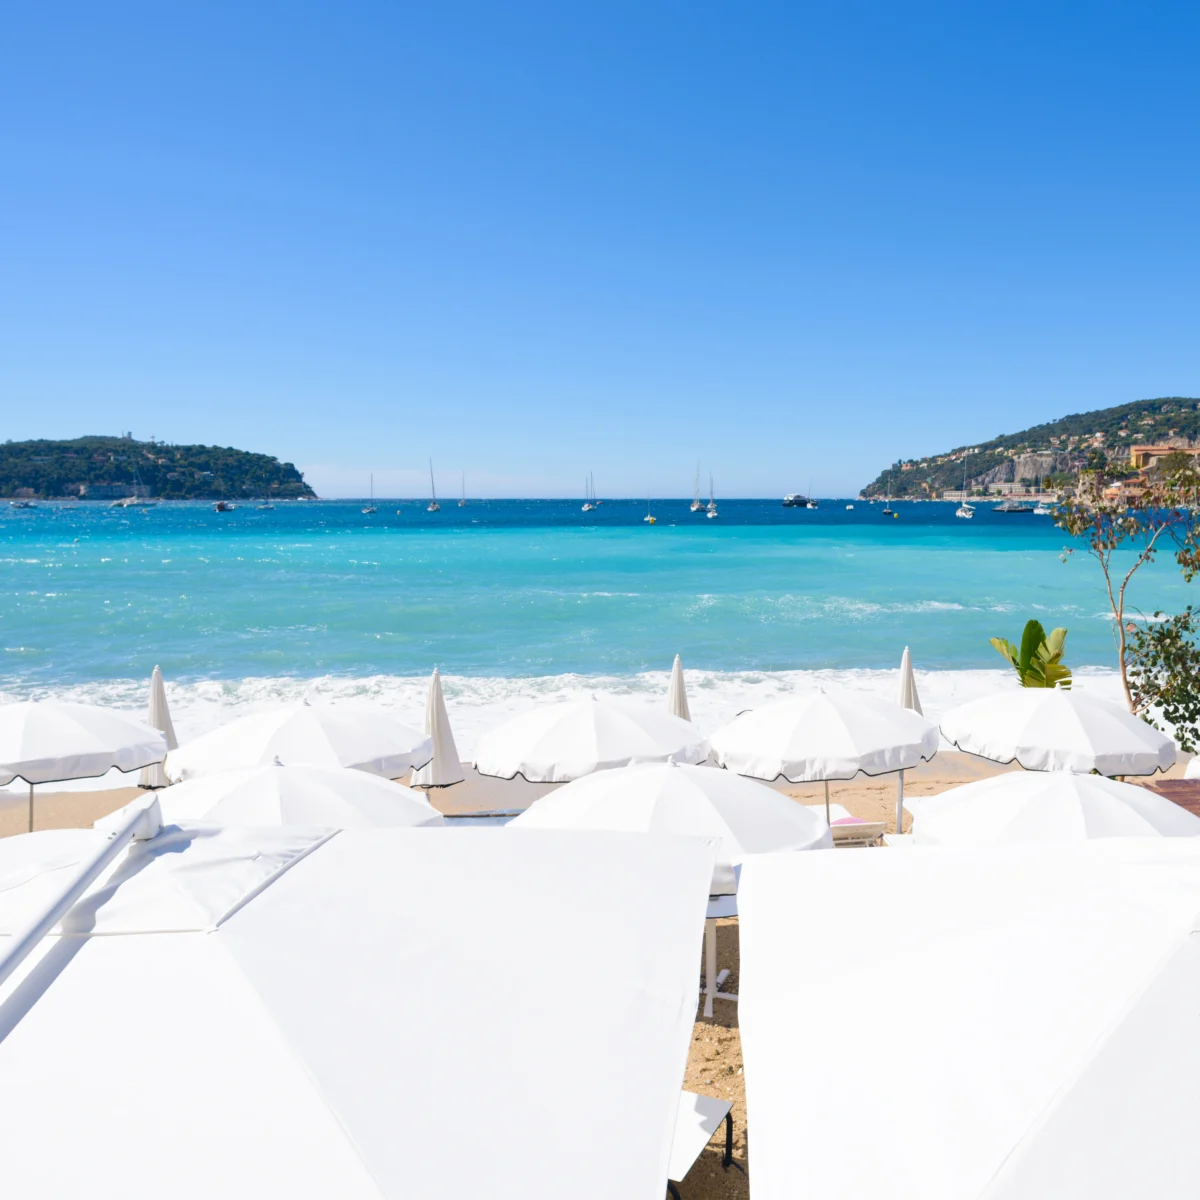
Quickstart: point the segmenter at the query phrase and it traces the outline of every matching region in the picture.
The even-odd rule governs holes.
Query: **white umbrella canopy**
[[[163,733],[168,751],[178,749],[178,743],[169,710],[163,678],[159,666],[155,665],[151,676],[146,723],[151,727]],[[139,786],[151,788],[162,788],[169,784],[161,762],[142,769],[139,778]]]
[[[690,710],[687,697],[681,659],[678,653],[674,659],[669,685],[668,696],[668,711],[674,716],[687,721],[691,720]]]
[[[128,773],[163,759],[168,750],[164,734],[125,713],[98,706],[56,701],[32,701],[0,706],[0,778],[7,782],[19,777],[32,785],[101,776],[113,769]]]
[[[1120,706],[1075,690],[1021,688],[1000,692],[960,706],[945,714],[940,725],[944,736],[961,750],[1004,764],[1015,760],[1029,771],[1069,770],[1084,773],[1094,770],[1103,775],[1147,775],[1170,768],[1177,754],[1173,740]]]
[[[897,703],[902,707],[923,715],[923,711],[917,690],[909,647],[905,646],[903,653],[900,670],[900,679],[897,699]]]
[[[1189,779],[1200,779],[1200,755],[1194,757],[1190,760],[1184,773],[1184,778]]]
[[[829,826],[814,812],[768,787],[711,767],[669,763],[636,765],[589,774],[540,799],[506,826],[510,829],[564,829],[662,833],[718,839],[717,860],[710,895],[733,894],[736,890],[734,867],[748,854],[833,847]]]
[[[307,702],[247,716],[207,733],[170,754],[166,764],[166,775],[173,781],[189,780],[207,773],[270,764],[277,759],[286,764],[352,768],[391,779],[427,763],[432,755],[431,739],[385,713],[349,705],[311,705]]]
[[[1068,843],[1107,837],[1200,837],[1200,818],[1171,801],[1142,787],[1117,782],[1099,775],[1054,771],[1050,772],[1014,772],[967,784],[919,801],[913,826],[913,844],[967,846],[1007,843]]]
[[[429,684],[424,730],[431,742],[431,760],[413,774],[412,786],[431,787],[443,787],[452,785],[465,780],[465,772],[459,758],[442,691],[439,671],[435,668]]]
[[[167,788],[159,797],[164,822],[200,821],[243,826],[321,826],[342,829],[376,827],[413,827],[443,824],[443,818],[420,793],[364,771],[306,766],[287,766],[276,764],[208,774]]]
[[[826,692],[815,691],[794,695],[740,715],[712,736],[712,747],[719,764],[742,775],[770,781],[782,777],[793,783],[850,779],[860,772],[873,775],[902,771],[934,756],[939,744],[937,727],[918,714],[870,694],[844,691]]]
[[[530,782],[569,782],[596,771],[641,762],[666,762],[670,757],[681,763],[702,763],[708,756],[709,746],[688,721],[648,709],[629,709],[594,698],[543,705],[512,719],[481,737],[476,750],[476,768],[480,774],[510,779],[520,775]]]

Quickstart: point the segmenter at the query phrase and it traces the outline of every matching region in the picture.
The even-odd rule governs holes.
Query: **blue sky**
[[[464,469],[472,495],[574,495],[591,469],[601,494],[687,494],[699,459],[722,495],[852,494],[891,460],[944,449],[1074,411],[1158,395],[1199,395],[1200,9],[1186,4],[455,4],[124,4],[10,5],[0,47],[0,375],[4,438],[108,432],[244,446],[296,461],[323,495],[390,493],[420,492],[430,456],[447,491]]]

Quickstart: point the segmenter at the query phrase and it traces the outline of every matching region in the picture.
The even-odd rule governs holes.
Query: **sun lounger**
[[[724,1121],[725,1127],[725,1146],[721,1165],[727,1169],[732,1161],[733,1126],[730,1102],[711,1097],[684,1091],[680,1101],[668,1169],[668,1190],[673,1197],[680,1197],[674,1184],[682,1181]]]
[[[834,820],[830,826],[835,846],[874,846],[884,834],[887,828],[886,822],[870,822],[851,816]]]
[[[739,999],[735,993],[721,992],[720,988],[729,974],[728,970],[718,971],[716,964],[716,919],[737,916],[736,895],[724,895],[709,897],[705,928],[705,968],[703,992],[705,997],[704,1016],[710,1019],[713,1015],[713,999],[721,999],[735,1002]]]

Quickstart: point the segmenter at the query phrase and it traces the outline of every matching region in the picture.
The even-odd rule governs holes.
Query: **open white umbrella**
[[[599,830],[675,835],[716,841],[718,847],[709,895],[731,898],[736,892],[736,868],[748,854],[833,848],[831,828],[812,811],[768,787],[726,771],[671,762],[633,765],[589,774],[540,799],[506,826],[510,830]],[[737,999],[719,990],[719,982],[726,976],[717,972],[716,917],[736,914],[736,908],[727,901],[711,905],[705,933],[705,1016],[712,1017],[714,999]]]
[[[457,751],[445,704],[438,670],[435,668],[429,684],[425,717],[425,734],[430,738],[432,757],[428,763],[415,772],[412,781],[413,786],[428,787],[440,787],[449,786],[464,780],[465,773]]]
[[[1200,779],[1200,754],[1190,759],[1184,774],[1184,778],[1189,780],[1194,779]]]
[[[276,764],[208,774],[167,788],[159,797],[164,822],[205,821],[230,825],[263,825],[326,826],[341,829],[368,827],[407,827],[443,824],[443,818],[420,793],[364,771],[306,766],[287,766]]]
[[[917,690],[909,647],[905,646],[902,658],[897,703],[902,707],[923,715],[923,711]]]
[[[1145,788],[1108,779],[1103,776],[1062,771],[1028,772],[1018,771],[967,784],[919,801],[913,825],[913,844],[965,846],[1004,843],[1065,843],[1105,837],[1177,837],[1200,836],[1200,817]]]
[[[207,773],[273,763],[277,759],[286,764],[353,768],[391,779],[399,777],[428,762],[432,754],[431,739],[382,712],[349,705],[326,706],[303,703],[243,717],[211,731],[169,754],[165,772],[173,782],[193,778]]]
[[[809,809],[770,788],[740,776],[705,766],[653,763],[599,771],[583,777],[538,800],[507,826],[511,829],[585,829],[668,833],[719,840],[711,892],[714,896],[736,892],[734,867],[749,853],[813,849],[833,846],[829,826]]]
[[[707,758],[709,747],[688,721],[649,709],[630,709],[593,698],[544,705],[516,717],[482,736],[476,751],[476,767],[480,774],[510,779],[520,775],[530,782],[567,782],[599,770],[642,762],[666,762],[670,757],[681,763],[701,763]]]
[[[797,694],[740,715],[712,736],[712,747],[719,764],[740,774],[769,781],[782,777],[791,783],[825,781],[827,812],[829,780],[850,779],[860,772],[870,775],[900,772],[934,756],[939,744],[937,727],[917,713],[870,694],[845,691],[827,692],[817,691]],[[899,825],[903,779],[900,775],[897,803]]]
[[[168,751],[178,749],[178,743],[168,706],[163,678],[159,666],[153,668],[150,684],[146,724],[164,734]],[[161,762],[142,769],[139,778],[139,786],[147,788],[164,788],[169,783]]]
[[[128,773],[162,760],[168,751],[164,735],[127,714],[99,706],[53,701],[31,701],[0,706],[0,781],[9,782],[18,777],[29,783],[29,829],[33,829],[34,785],[102,776],[114,768]]]
[[[674,659],[669,685],[668,696],[668,711],[674,716],[687,721],[692,720],[686,692],[681,657],[677,654]]]
[[[940,729],[947,739],[962,750],[1001,763],[1016,761],[1028,770],[1069,770],[1086,773],[1094,770],[1103,775],[1147,775],[1170,768],[1177,754],[1173,740],[1120,706],[1076,690],[1019,688],[994,694],[954,708],[943,716]]]

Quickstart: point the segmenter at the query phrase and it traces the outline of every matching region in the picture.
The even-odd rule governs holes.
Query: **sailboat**
[[[964,499],[955,512],[956,518],[965,519],[973,519],[975,509],[966,499]],[[967,473],[966,456],[964,453],[964,469],[963,490],[964,496],[969,495],[967,483]]]
[[[591,475],[589,472],[589,476],[585,480],[585,501],[582,507],[582,511],[587,512],[592,511],[596,506],[594,495],[594,487]]]
[[[427,507],[427,512],[431,513],[440,511],[440,505],[437,500],[436,491],[431,459],[430,461],[431,499],[431,501]]]
[[[885,506],[883,510],[883,515],[888,516],[896,516],[890,505],[890,494],[885,501]]]
[[[697,463],[694,491],[694,497],[689,510],[694,513],[700,511],[704,508],[700,496],[700,467]]]
[[[712,476],[710,472],[710,497],[706,509],[706,517],[709,519],[716,519],[719,515],[713,496],[714,491]]]
[[[651,514],[650,507],[651,502],[648,498],[647,503],[647,514],[643,519],[644,523],[655,524],[657,519]]]
[[[373,474],[370,474],[370,481],[369,504],[361,510],[364,515],[375,514],[377,510],[373,500]]]
[[[467,503],[465,493],[465,470],[462,474],[462,490],[460,499],[458,503],[458,507],[465,507]]]

